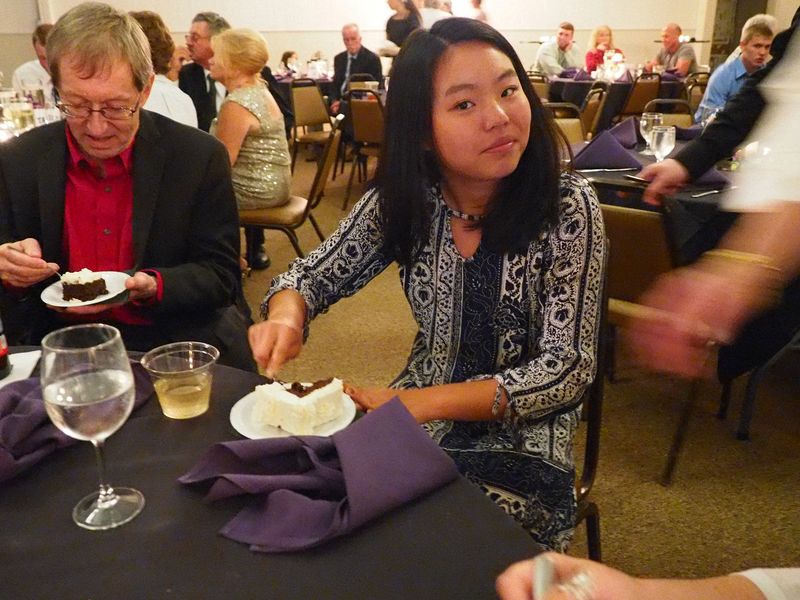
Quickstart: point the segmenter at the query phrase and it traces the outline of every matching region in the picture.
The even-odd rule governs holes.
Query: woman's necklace
[[[450,215],[469,222],[479,222],[484,219],[485,215],[474,215],[462,212],[451,207],[447,205],[447,210]]]

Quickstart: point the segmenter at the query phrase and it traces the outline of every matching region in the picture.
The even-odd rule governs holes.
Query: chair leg
[[[299,144],[296,141],[293,145],[292,151],[291,168],[291,172],[293,173],[294,171]]]
[[[308,218],[312,224],[321,242],[325,240],[325,237],[322,232],[313,214],[309,211]]]
[[[352,186],[353,178],[354,177],[358,162],[360,158],[357,153],[353,158],[353,160],[348,181],[342,206],[342,210],[345,210],[348,204]]]
[[[590,559],[598,562],[602,562],[602,558],[600,532],[600,519],[598,507],[593,503],[589,503],[585,517],[587,532],[587,538],[588,554]]]
[[[286,227],[274,227],[283,232],[289,239],[297,254],[299,258],[304,258],[305,256],[299,244],[299,241],[295,232],[295,231]]]
[[[610,383],[616,383],[616,345],[617,333],[615,325],[608,325],[606,349],[606,375]]]
[[[700,380],[693,380],[690,384],[688,396],[680,415],[678,423],[668,455],[667,460],[661,475],[660,482],[665,488],[671,484],[678,457],[683,445],[688,428],[688,426],[700,389]]]
[[[767,367],[772,363],[770,362],[754,370],[747,382],[745,394],[741,410],[738,428],[736,434],[737,439],[743,441],[749,440],[749,426],[753,415],[757,388],[766,373]]]
[[[729,408],[730,401],[732,390],[732,380],[722,382],[722,390],[720,400],[720,404],[716,417],[721,420],[725,420],[727,416],[727,412]]]

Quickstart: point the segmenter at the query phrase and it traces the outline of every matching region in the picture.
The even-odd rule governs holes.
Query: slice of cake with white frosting
[[[62,294],[63,300],[89,301],[94,299],[103,294],[108,293],[105,281],[102,276],[85,268],[75,272],[68,272],[61,276],[62,290]]]
[[[343,411],[342,397],[343,393],[343,383],[337,377],[309,384],[293,383],[289,386],[276,382],[256,386],[255,390],[258,398],[253,410],[256,422],[280,428],[294,435],[312,435],[316,427],[340,417]]]

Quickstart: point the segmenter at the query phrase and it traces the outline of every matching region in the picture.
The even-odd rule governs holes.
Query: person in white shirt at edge
[[[536,70],[543,72],[549,76],[556,77],[566,69],[579,67],[582,63],[582,58],[576,48],[573,40],[574,36],[574,26],[568,22],[562,22],[559,27],[555,41],[542,43],[537,54],[536,65]]]
[[[32,43],[37,59],[21,64],[14,72],[12,78],[12,88],[22,95],[26,88],[41,88],[44,93],[45,102],[54,106],[57,100],[54,94],[54,90],[46,58],[46,41],[53,24],[42,24],[37,26],[32,35]]]
[[[759,13],[746,20],[742,28],[742,37],[747,29],[753,25],[758,24],[763,24],[771,30],[773,38],[780,30],[777,20],[774,16],[762,13]],[[740,45],[737,45],[735,49],[728,56],[724,64],[727,64],[733,61],[741,55],[742,49]]]
[[[174,42],[165,24],[159,15],[150,11],[139,11],[129,13],[141,26],[149,42],[155,77],[151,93],[143,108],[155,112],[191,127],[197,127],[197,115],[193,102],[189,96],[178,88],[177,84],[170,80],[167,76],[175,48]]]
[[[422,20],[422,27],[425,29],[430,29],[435,22],[453,16],[448,12],[443,9],[443,0],[424,0],[419,10]]]
[[[637,578],[595,562],[552,553],[548,553],[534,559],[515,563],[499,576],[496,583],[496,589],[501,600],[595,600],[791,600],[800,597],[800,568],[768,569],[751,569],[744,572],[718,577],[690,580]],[[531,595],[535,582],[534,563],[543,559],[552,561],[556,585],[551,586],[543,597]]]

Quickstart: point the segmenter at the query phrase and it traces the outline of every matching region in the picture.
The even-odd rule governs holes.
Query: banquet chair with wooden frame
[[[673,269],[675,263],[675,251],[669,239],[661,212],[614,206],[603,204],[601,208],[610,245],[608,276],[608,329],[606,374],[613,383],[616,328],[625,325],[630,318],[647,318],[654,311],[638,303],[638,299],[653,283],[659,276]],[[693,380],[679,417],[678,422],[659,481],[664,486],[670,485],[699,391],[700,380]]]
[[[373,157],[379,157],[382,149],[384,134],[384,117],[383,106],[379,95],[371,90],[354,90],[344,95],[349,103],[350,122],[352,127],[352,145],[353,153],[351,169],[341,210],[345,210],[349,201],[354,175],[358,168],[361,181],[365,180],[367,175],[368,158]]]
[[[553,117],[556,124],[564,135],[569,144],[576,144],[585,141],[585,134],[581,117],[580,109],[573,103],[545,103],[544,106],[550,113]]]
[[[694,114],[697,110],[707,87],[710,78],[710,74],[706,72],[697,72],[688,76],[685,81],[685,88],[686,98],[691,108],[691,113]]]
[[[692,110],[688,101],[681,99],[656,99],[647,103],[644,112],[657,112],[662,113],[662,125],[670,125],[683,128],[691,127],[694,123]]]
[[[607,88],[603,85],[595,84],[587,95],[580,110],[580,116],[585,134],[588,139],[595,135],[598,123],[606,102],[607,94]]]
[[[536,94],[542,102],[547,102],[549,98],[549,92],[550,84],[547,75],[538,71],[528,71],[527,74],[529,80]]]
[[[329,137],[329,131],[323,131],[325,125],[330,125],[331,121],[327,106],[317,82],[308,78],[298,78],[293,81],[291,89],[295,121],[292,138],[292,153],[291,168],[293,172],[295,166],[298,149],[300,145],[323,145]],[[317,130],[308,130],[309,126]]]
[[[338,145],[342,133],[339,129],[341,118],[337,117],[332,126],[332,130],[328,132],[318,164],[317,171],[307,198],[292,195],[286,205],[262,209],[244,210],[239,211],[240,225],[244,227],[254,227],[281,231],[288,237],[298,256],[302,258],[304,254],[299,244],[296,230],[304,224],[306,220],[310,221],[321,242],[325,238],[312,212],[319,203],[323,196],[326,183],[335,158],[335,149]]]
[[[643,112],[647,103],[657,98],[660,92],[661,76],[656,73],[644,73],[635,79],[621,111],[616,117],[616,121],[621,121],[631,116],[640,116]]]
[[[604,380],[606,352],[608,297],[608,271],[606,263],[601,284],[600,318],[596,351],[596,370],[594,380],[586,390],[582,399],[583,407],[582,411],[586,429],[586,434],[583,463],[579,474],[576,479],[576,498],[577,502],[576,525],[586,521],[588,555],[591,560],[602,561],[599,507],[589,497],[595,478],[599,460],[602,419],[602,407],[604,395]],[[606,242],[606,255],[608,258],[608,243]]]

